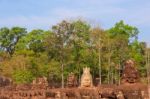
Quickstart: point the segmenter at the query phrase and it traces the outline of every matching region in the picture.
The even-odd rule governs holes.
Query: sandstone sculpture
[[[122,91],[118,91],[116,94],[117,99],[125,99],[124,95]]]
[[[81,77],[81,83],[80,87],[86,87],[84,88],[89,87],[93,87],[92,75],[90,73],[90,68],[86,68],[88,67],[84,68],[83,69],[83,73]]]
[[[138,83],[140,79],[139,74],[139,73],[135,67],[135,65],[133,61],[131,60],[127,60],[125,64],[125,65],[122,76],[121,83],[124,84]]]
[[[83,73],[81,79],[81,84],[79,88],[59,88],[53,89],[49,87],[48,86],[47,78],[45,77],[36,78],[33,82],[32,84],[25,84],[12,86],[14,85],[8,86],[2,86],[0,89],[0,99],[150,99],[148,98],[147,89],[146,85],[142,86],[137,86],[140,84],[130,84],[133,83],[137,83],[139,80],[139,74],[137,70],[136,70],[134,66],[134,62],[130,60],[129,59],[126,63],[123,73],[122,78],[122,84],[118,86],[116,86],[102,85],[97,87],[93,87],[92,76],[90,73],[90,68],[83,68]],[[68,77],[67,82],[68,87],[72,87],[76,86],[76,78],[74,74],[72,73],[70,73]],[[2,78],[1,76],[0,81],[4,82],[3,81],[7,82],[7,80]]]
[[[61,99],[61,93],[58,91],[57,90],[55,97],[55,99]]]
[[[68,76],[67,81],[67,87],[70,87],[68,88],[73,87],[77,87],[77,80],[74,73],[71,72]]]
[[[11,85],[12,84],[12,80],[9,78],[2,76],[0,76],[0,87],[7,86]]]
[[[48,84],[47,78],[45,77],[41,77],[34,79],[32,83],[33,86],[32,87],[34,90],[36,88],[43,89],[47,88]]]

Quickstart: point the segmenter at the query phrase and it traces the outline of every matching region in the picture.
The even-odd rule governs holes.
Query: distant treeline
[[[67,75],[71,72],[75,73],[78,78],[80,79],[82,72],[82,67],[90,67],[93,78],[101,78],[101,83],[118,84],[120,80],[121,71],[124,67],[124,63],[127,59],[131,59],[135,61],[136,67],[140,72],[143,81],[146,82],[147,70],[148,61],[147,63],[147,57],[149,50],[145,42],[138,42],[138,36],[139,32],[137,28],[124,23],[122,20],[116,23],[112,28],[105,30],[98,27],[94,27],[84,21],[80,20],[71,21],[63,20],[63,21],[55,25],[49,30],[36,29],[31,31],[32,32],[27,32],[26,28],[20,27],[16,27],[8,28],[6,27],[0,28],[0,70],[1,75],[9,77],[13,79],[17,83],[30,83],[34,78],[39,77],[46,76],[51,81],[62,82],[66,81]]]

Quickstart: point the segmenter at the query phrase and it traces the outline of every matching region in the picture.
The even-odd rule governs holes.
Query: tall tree
[[[99,75],[99,84],[102,84],[102,60],[101,62],[102,58],[101,60],[102,56],[102,48],[103,48],[105,44],[104,45],[104,40],[106,33],[104,30],[98,27],[92,29],[90,35],[91,33],[90,38],[90,40],[92,44],[92,45],[94,48],[96,52],[97,56],[95,57],[97,57],[94,61],[99,64],[94,64],[99,66],[94,70],[95,72],[98,68],[99,71],[98,73]]]
[[[124,24],[124,23],[121,19],[121,21],[115,24],[115,26],[108,30],[109,35],[112,40],[113,38],[113,44],[115,47],[115,49],[113,51],[114,54],[113,55],[114,58],[116,59],[114,63],[118,66],[119,77],[121,74],[121,69],[122,71],[124,61],[129,58],[133,58],[133,57],[129,55],[129,45],[136,41],[137,41],[137,37],[139,32],[137,28],[129,25],[128,24]],[[120,79],[119,82],[120,84]],[[117,64],[118,63],[120,64]]]
[[[48,49],[50,54],[49,55],[50,57],[55,59],[55,60],[59,61],[59,62],[61,66],[61,72],[62,84],[62,88],[64,88],[64,67],[67,63],[67,59],[69,59],[66,57],[70,56],[68,54],[68,45],[70,41],[71,37],[71,35],[73,31],[71,23],[70,23],[66,21],[62,21],[62,22],[58,24],[53,26],[52,29],[53,34],[47,38],[47,47],[47,48],[51,48],[49,49]],[[50,50],[52,49],[55,51]],[[52,39],[50,40],[48,40],[48,39]]]
[[[72,49],[73,49],[72,51],[74,59],[73,58],[75,68],[75,72],[77,73],[79,77],[79,82],[80,80],[81,69],[86,66],[87,66],[91,67],[90,63],[87,62],[90,62],[88,58],[90,58],[90,51],[89,53],[90,49],[89,51],[90,45],[89,46],[90,40],[90,25],[84,21],[80,20],[76,20],[78,21],[75,21],[72,23],[73,25],[72,43]]]

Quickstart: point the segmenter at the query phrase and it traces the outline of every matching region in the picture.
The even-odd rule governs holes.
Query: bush
[[[15,70],[12,76],[12,77],[15,82],[15,83],[19,84],[24,83],[28,83],[32,82],[33,78],[34,78],[32,74],[29,70],[16,70],[16,72]]]

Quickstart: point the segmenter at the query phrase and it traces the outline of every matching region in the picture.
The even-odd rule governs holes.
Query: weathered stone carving
[[[31,85],[29,84],[20,84],[16,86],[16,90],[18,91],[19,90],[24,90],[22,91],[26,90],[30,90],[31,89]]]
[[[32,85],[32,89],[36,89],[37,88],[42,89],[46,89],[48,85],[48,82],[46,77],[40,77],[35,79],[34,79],[32,83],[33,87]]]
[[[0,99],[149,99],[146,85],[142,86],[139,83],[135,84],[123,84],[118,86],[102,85],[97,87],[93,87],[92,76],[90,73],[90,68],[84,68],[83,70],[83,74],[81,78],[81,83],[80,88],[59,88],[53,89],[49,87],[48,86],[47,88],[48,84],[46,77],[43,77],[35,79],[32,84],[26,84],[18,85],[4,86],[0,88]],[[124,76],[123,74],[122,79],[123,83],[134,83],[138,82],[139,76],[138,71],[136,70],[132,61],[127,61],[125,66],[126,66],[123,72]],[[73,73],[70,73],[67,80],[67,85],[71,87],[75,85],[76,85],[76,83],[72,81],[76,81],[75,76]],[[4,80],[0,78],[0,81],[6,81]]]
[[[130,83],[128,84],[132,83],[136,83],[139,82],[140,79],[139,74],[139,73],[135,67],[135,65],[133,61],[131,60],[127,60],[125,64],[125,65],[122,76],[121,83],[124,84]]]
[[[12,84],[12,80],[9,78],[2,76],[0,76],[0,87],[7,86],[11,85]]]
[[[100,95],[102,99],[104,98],[108,99],[106,98],[111,99],[115,99],[116,96],[115,91],[113,88],[103,88],[100,93]]]
[[[79,91],[79,92],[81,99],[99,99],[100,97],[97,89],[95,88],[81,88]]]
[[[57,90],[55,97],[55,99],[61,99],[61,93],[58,91]]]
[[[90,73],[90,68],[86,68],[88,67],[84,68],[83,69],[83,73],[81,77],[81,86],[79,87],[93,87],[92,75]]]
[[[32,84],[48,84],[47,79],[46,77],[38,77],[40,78],[35,78],[37,79],[33,80]]]
[[[77,87],[77,78],[76,78],[74,73],[71,72],[68,76],[67,81],[67,87],[70,87],[68,88],[73,87]]]
[[[119,91],[116,92],[116,98],[119,99],[125,99],[123,92],[119,90]]]

